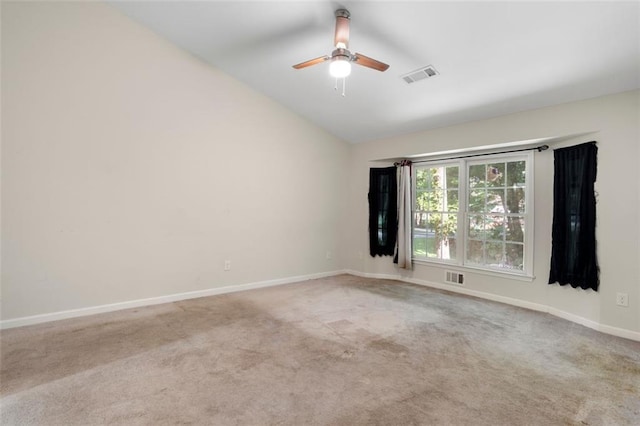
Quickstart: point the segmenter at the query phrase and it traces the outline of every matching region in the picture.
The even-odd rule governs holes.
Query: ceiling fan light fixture
[[[336,58],[331,61],[329,69],[330,75],[336,78],[344,78],[351,74],[351,64],[349,60],[342,58]]]

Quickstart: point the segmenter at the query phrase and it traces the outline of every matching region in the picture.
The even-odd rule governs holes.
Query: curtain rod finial
[[[550,147],[547,145],[543,145],[538,147],[538,152],[544,151],[548,149]]]

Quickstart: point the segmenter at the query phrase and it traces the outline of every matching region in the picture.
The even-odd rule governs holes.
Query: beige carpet
[[[605,335],[549,315],[393,281],[363,279],[347,275],[272,288],[206,298],[1,331],[1,421],[2,425],[185,424],[242,425],[413,425],[640,425],[640,343]]]

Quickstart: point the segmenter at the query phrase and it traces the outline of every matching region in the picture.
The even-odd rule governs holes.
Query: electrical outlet
[[[331,251],[327,251],[326,254],[326,259],[328,260],[332,259],[332,253]]]
[[[231,261],[229,260],[225,260],[224,263],[224,271],[230,271],[231,269]]]
[[[616,296],[616,304],[619,306],[628,307],[628,294],[626,293],[617,293]]]

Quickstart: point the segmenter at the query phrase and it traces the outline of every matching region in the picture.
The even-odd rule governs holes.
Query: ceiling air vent
[[[426,79],[430,77],[436,76],[438,73],[436,69],[430,65],[411,72],[400,77],[408,84],[411,84],[418,81]]]

